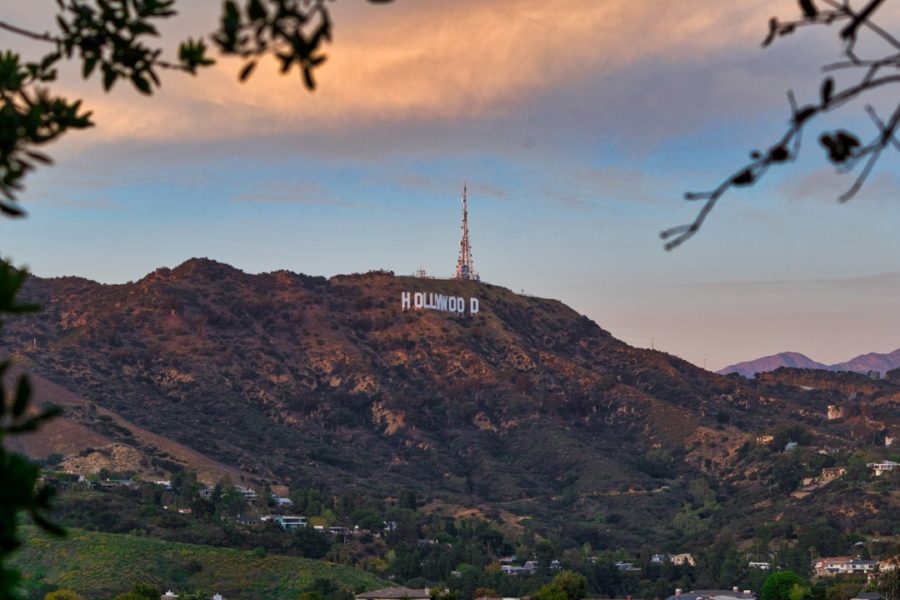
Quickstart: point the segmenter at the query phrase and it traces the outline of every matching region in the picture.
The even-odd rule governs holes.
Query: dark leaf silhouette
[[[800,7],[805,17],[809,19],[814,19],[818,15],[818,11],[815,6],[812,0],[799,0]]]
[[[821,89],[821,100],[823,105],[828,104],[831,100],[833,94],[834,88],[834,81],[832,77],[827,77],[823,83]]]

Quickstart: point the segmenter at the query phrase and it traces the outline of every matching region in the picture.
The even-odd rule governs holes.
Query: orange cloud
[[[585,79],[596,78],[648,61],[678,62],[703,60],[706,55],[739,46],[751,49],[764,33],[767,18],[773,14],[794,14],[795,2],[785,0],[761,6],[756,0],[715,3],[704,0],[663,1],[535,0],[457,0],[451,3],[423,0],[361,8],[349,2],[337,3],[335,44],[328,49],[329,61],[318,71],[319,89],[311,95],[302,88],[298,75],[281,77],[274,62],[260,64],[249,83],[241,85],[236,80],[239,63],[229,60],[193,79],[169,73],[158,97],[147,100],[129,92],[103,95],[79,83],[74,89],[84,94],[97,115],[97,136],[104,139],[176,139],[187,135],[200,139],[236,138],[247,135],[342,129],[378,122],[489,118],[507,115],[559,89]],[[216,15],[194,9],[186,17],[209,29]]]

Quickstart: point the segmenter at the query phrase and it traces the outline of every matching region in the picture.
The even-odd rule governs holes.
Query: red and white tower
[[[467,198],[467,186],[464,184],[462,199],[463,208],[462,229],[460,244],[459,257],[457,262],[455,278],[458,280],[468,280],[479,281],[480,277],[474,266],[469,238],[468,223]]]

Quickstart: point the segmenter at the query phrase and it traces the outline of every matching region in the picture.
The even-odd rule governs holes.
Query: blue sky
[[[461,187],[468,180],[475,263],[487,281],[568,303],[629,343],[662,348],[708,368],[783,350],[797,350],[825,362],[900,347],[900,254],[897,158],[888,153],[863,193],[845,206],[833,201],[850,180],[834,178],[810,135],[801,160],[756,186],[727,197],[695,238],[674,252],[663,252],[658,231],[691,220],[697,207],[679,199],[684,191],[709,188],[778,136],[787,119],[786,89],[816,95],[820,66],[840,50],[827,35],[807,31],[763,51],[759,46],[769,15],[794,16],[795,2],[743,0],[712,6],[704,0],[623,2],[509,0],[407,1],[385,6],[342,0],[336,4],[336,37],[314,95],[305,92],[294,77],[277,77],[275,64],[262,64],[247,85],[235,83],[236,63],[226,62],[194,79],[168,73],[158,97],[147,100],[124,88],[107,95],[69,72],[59,84],[65,93],[81,95],[95,111],[98,127],[52,146],[57,165],[33,175],[22,198],[28,220],[0,222],[1,252],[44,276],[80,275],[107,282],[132,281],[160,266],[173,266],[195,255],[217,259],[251,272],[282,269],[325,275],[384,268],[407,274],[422,266],[435,275],[450,274],[455,264]],[[168,25],[163,42],[172,47],[185,34],[209,30],[215,21],[213,3],[180,0],[181,17]],[[50,8],[25,6],[12,9],[20,23],[45,30]],[[849,106],[838,122],[857,126],[868,135],[860,106]],[[26,54],[38,48],[4,37]]]

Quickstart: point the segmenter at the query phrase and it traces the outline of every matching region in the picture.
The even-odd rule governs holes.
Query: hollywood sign
[[[407,292],[401,292],[401,311],[414,310],[433,310],[452,313],[464,314],[468,311],[469,316],[479,313],[480,307],[478,298],[469,298],[467,303],[466,298],[433,293]]]

